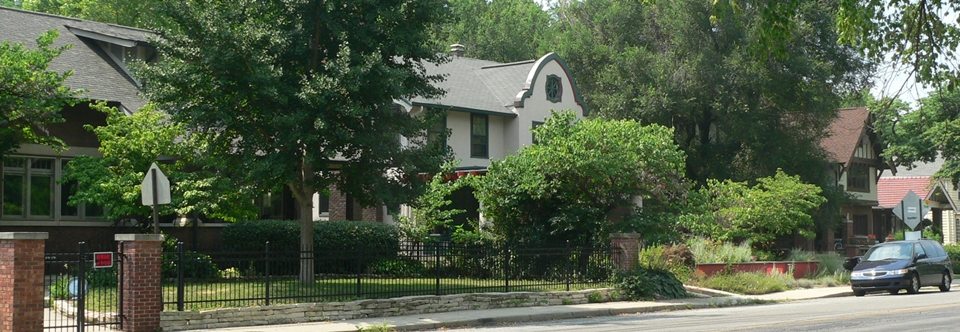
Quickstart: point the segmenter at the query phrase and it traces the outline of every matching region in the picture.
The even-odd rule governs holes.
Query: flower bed
[[[722,263],[706,263],[697,265],[697,271],[709,277],[725,271],[730,273],[743,272],[754,272],[761,271],[769,274],[775,271],[786,275],[793,267],[793,277],[796,279],[814,275],[818,272],[819,264],[815,261],[797,261],[793,262],[771,261],[765,262]]]

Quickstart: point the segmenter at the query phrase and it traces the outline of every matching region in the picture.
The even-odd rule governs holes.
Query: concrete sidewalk
[[[455,327],[478,326],[502,323],[543,321],[550,320],[676,310],[694,309],[755,303],[759,300],[764,301],[783,301],[802,300],[853,295],[849,286],[795,290],[757,296],[729,296],[702,298],[691,298],[663,301],[614,302],[575,305],[527,307],[435,313],[416,315],[372,318],[325,322],[196,330],[194,331],[238,332],[356,332],[358,328],[386,324],[398,330],[437,329],[443,327]]]

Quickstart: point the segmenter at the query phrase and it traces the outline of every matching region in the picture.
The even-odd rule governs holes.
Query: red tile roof
[[[821,146],[827,153],[827,157],[832,161],[848,164],[855,150],[869,118],[869,111],[863,107],[856,108],[846,108],[838,110],[838,116],[829,127],[828,137],[821,141]]]
[[[927,198],[930,190],[933,189],[933,181],[930,176],[918,176],[916,177],[892,177],[880,178],[877,185],[879,207],[887,208],[891,208],[896,206],[910,190],[922,198]]]

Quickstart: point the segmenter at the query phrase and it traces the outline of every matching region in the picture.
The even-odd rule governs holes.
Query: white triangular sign
[[[154,204],[153,189],[154,184],[156,184],[157,199],[156,204],[160,205],[165,204],[170,204],[171,200],[170,189],[170,184],[168,179],[159,168],[156,163],[153,163],[147,172],[145,177],[141,184],[142,191],[141,189],[142,205],[151,206]],[[152,173],[156,171],[156,181],[154,182]]]

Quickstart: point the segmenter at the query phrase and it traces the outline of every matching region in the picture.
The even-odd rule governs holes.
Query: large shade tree
[[[436,172],[451,153],[442,143],[428,144],[425,134],[432,117],[413,117],[391,106],[394,100],[418,96],[435,97],[443,92],[430,84],[442,78],[426,75],[423,66],[442,61],[444,56],[431,46],[428,31],[446,17],[442,0],[344,0],[312,1],[199,0],[169,2],[161,9],[170,23],[159,31],[157,46],[163,57],[159,64],[141,69],[148,97],[194,135],[203,135],[222,170],[233,170],[234,181],[287,186],[297,200],[301,231],[301,282],[314,281],[312,254],[313,247],[312,196],[334,184],[368,206],[386,203],[392,207],[422,190],[423,181],[415,181],[417,173]]]
[[[71,89],[63,84],[72,74],[72,69],[59,73],[48,70],[50,63],[71,45],[54,47],[53,43],[59,35],[58,31],[52,30],[38,36],[36,49],[32,49],[21,43],[14,43],[7,41],[0,41],[0,156],[4,156],[18,149],[22,143],[36,143],[49,145],[58,148],[64,148],[63,142],[46,131],[46,125],[63,121],[60,112],[63,107],[73,105],[80,100],[76,99],[82,91]]]
[[[552,20],[549,14],[534,0],[449,0],[449,7],[454,19],[445,24],[435,35],[435,39],[442,45],[463,44],[466,48],[466,57],[502,62],[511,62],[535,59],[547,52],[539,49],[540,41],[547,38],[553,31],[551,26]]]
[[[867,85],[870,66],[853,48],[837,44],[835,17],[836,4],[829,1],[809,1],[798,5],[798,14],[789,18],[793,33],[782,44],[783,57],[760,52],[758,43],[766,28],[762,8],[750,7],[735,11],[724,1],[692,0],[628,2],[587,0],[569,3],[557,8],[558,26],[562,31],[554,42],[556,49],[578,74],[581,90],[595,112],[606,117],[635,120],[673,127],[677,144],[687,153],[686,175],[702,186],[709,179],[748,181],[775,174],[779,167],[789,174],[799,174],[805,182],[821,183],[825,173],[819,166],[824,158],[818,144],[834,117],[842,95],[849,91],[859,91]]]

